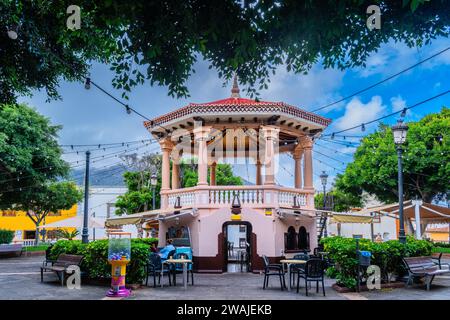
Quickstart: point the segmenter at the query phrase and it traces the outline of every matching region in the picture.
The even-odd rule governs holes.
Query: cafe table
[[[168,259],[162,262],[165,264],[173,264],[175,268],[176,263],[177,264],[182,264],[183,266],[183,285],[185,290],[187,287],[187,270],[188,264],[192,264],[192,260],[188,259]],[[163,287],[163,283],[161,280],[161,287]],[[161,278],[163,276],[162,272],[161,274]],[[162,270],[164,269],[163,267]]]
[[[290,278],[291,270],[291,266],[293,265],[297,265],[306,264],[307,261],[305,260],[287,259],[283,259],[285,260],[280,260],[280,262],[283,266],[283,272],[285,264],[287,267],[288,286],[288,291],[291,291],[291,276]]]

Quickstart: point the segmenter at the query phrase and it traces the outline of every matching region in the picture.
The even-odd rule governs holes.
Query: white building
[[[90,217],[101,218],[105,219],[116,216],[114,203],[115,204],[117,197],[126,193],[127,189],[126,187],[105,186],[96,186],[90,188],[89,199],[89,213]],[[90,240],[107,238],[105,231],[105,229],[91,228],[89,230],[89,238]],[[131,232],[133,238],[137,236],[137,228],[133,225],[126,225],[122,228],[124,232]],[[78,206],[78,215],[83,215],[84,211],[84,199]],[[81,238],[81,234],[82,230],[81,229],[79,238]]]

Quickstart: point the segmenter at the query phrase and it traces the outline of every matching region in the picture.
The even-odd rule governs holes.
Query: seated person
[[[168,258],[168,254],[172,251],[176,249],[173,245],[172,243],[172,239],[168,239],[170,240],[167,240],[167,245],[163,248],[162,248],[158,254],[159,254],[162,259],[166,259]]]
[[[154,253],[158,253],[157,243],[155,242],[154,241],[151,245],[150,250],[150,252]]]

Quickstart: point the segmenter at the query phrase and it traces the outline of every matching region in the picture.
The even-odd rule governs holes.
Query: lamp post
[[[157,182],[157,178],[156,174],[153,173],[150,180],[152,188],[152,210],[155,210],[156,204],[156,198],[155,194]]]
[[[399,240],[402,244],[406,243],[406,239],[404,225],[403,199],[403,183],[402,160],[402,146],[405,142],[408,128],[408,126],[401,121],[403,120],[398,120],[397,124],[392,127],[393,136],[394,138],[394,142],[396,146],[398,159],[398,186],[399,208],[399,225],[400,223],[399,232]]]
[[[322,171],[322,173],[320,176],[321,181],[323,186],[323,210],[325,210],[326,206],[326,188],[328,176],[325,171]],[[326,215],[325,214],[324,223],[324,237],[327,237],[326,217]]]

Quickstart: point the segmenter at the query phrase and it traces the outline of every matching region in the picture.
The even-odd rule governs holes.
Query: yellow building
[[[434,242],[449,242],[450,237],[449,234],[449,226],[442,226],[444,227],[439,227],[427,228],[426,232],[426,236]]]
[[[33,221],[27,216],[26,212],[22,211],[6,210],[8,211],[0,211],[0,229],[4,229],[11,230],[15,231],[15,236],[13,241],[19,241],[31,239],[35,239],[35,233],[36,227]],[[44,219],[41,225],[58,221],[67,219],[76,216],[77,212],[77,205],[74,205],[71,209],[67,210],[61,210],[55,213],[49,213]],[[46,238],[55,238],[55,228],[46,228]]]

